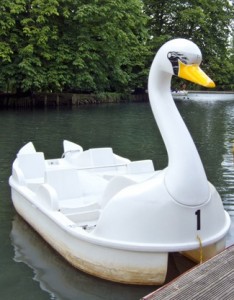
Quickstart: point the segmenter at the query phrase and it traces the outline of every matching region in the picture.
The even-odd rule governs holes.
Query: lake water
[[[11,202],[8,178],[11,172],[11,166],[17,152],[27,141],[32,141],[38,151],[43,151],[47,158],[61,157],[63,150],[61,145],[64,138],[80,144],[83,148],[111,146],[116,154],[130,158],[131,160],[152,159],[156,168],[161,169],[167,165],[167,155],[160,135],[154,120],[148,103],[126,104],[87,106],[76,108],[43,109],[39,110],[0,110],[0,218],[1,222],[0,231],[0,299],[9,300],[17,299],[21,300],[29,299],[40,300],[44,299],[93,300],[102,299],[115,300],[124,299],[128,300],[138,299],[156,289],[156,287],[149,287],[127,286],[108,282],[85,274],[76,270],[69,265],[42,240],[16,213]],[[228,236],[227,245],[234,244],[234,161],[232,151],[232,147],[234,140],[234,102],[220,101],[215,102],[187,101],[177,103],[178,108],[192,134],[202,159],[208,178],[217,188],[221,195],[225,209],[229,212],[232,218],[232,227]],[[170,259],[170,273],[167,279],[168,281],[193,265],[188,262],[171,254]]]

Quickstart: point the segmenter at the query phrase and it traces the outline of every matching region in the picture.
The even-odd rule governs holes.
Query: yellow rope
[[[202,264],[203,260],[203,255],[202,242],[200,237],[199,236],[198,234],[197,237],[197,238],[199,242],[199,244],[200,250],[199,248],[200,252],[200,264]]]
[[[231,151],[233,155],[233,164],[234,162],[234,143],[233,143]]]

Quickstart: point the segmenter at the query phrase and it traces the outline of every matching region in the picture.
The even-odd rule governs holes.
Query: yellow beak
[[[179,59],[179,68],[178,77],[185,79],[203,86],[211,88],[215,87],[215,83],[206,75],[204,71],[202,71],[198,64],[187,65],[182,62]]]

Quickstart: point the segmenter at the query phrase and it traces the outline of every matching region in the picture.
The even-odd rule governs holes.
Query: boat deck
[[[150,294],[142,298],[142,300],[161,300],[159,299],[167,300],[172,299],[176,300],[181,299],[194,299],[205,300],[209,299],[222,300],[229,300],[233,299],[234,291],[234,244],[216,256],[200,265],[195,267],[161,288]]]

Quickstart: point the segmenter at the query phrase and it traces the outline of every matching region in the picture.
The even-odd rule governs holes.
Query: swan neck
[[[168,153],[168,167],[165,173],[165,184],[168,191],[174,199],[182,204],[194,206],[206,202],[209,197],[209,189],[206,176],[200,157],[190,134],[184,122],[179,113],[171,94],[170,86],[171,82],[171,75],[164,72],[158,72],[153,64],[153,69],[150,73],[148,86],[150,102],[152,110],[160,131]]]

